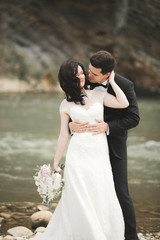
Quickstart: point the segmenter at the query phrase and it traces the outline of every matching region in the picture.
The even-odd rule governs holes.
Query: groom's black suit
[[[123,212],[125,223],[125,240],[137,240],[135,214],[134,209],[131,198],[128,191],[127,170],[127,147],[126,143],[127,137],[127,130],[134,127],[138,124],[140,119],[139,116],[138,108],[137,104],[136,95],[134,91],[134,86],[132,82],[125,78],[117,74],[115,76],[115,81],[124,92],[129,102],[129,106],[124,109],[119,109],[104,107],[104,120],[109,126],[109,135],[107,136],[109,148],[110,159],[112,167],[113,174],[116,192]],[[114,96],[115,94],[110,84],[109,83],[108,92]]]

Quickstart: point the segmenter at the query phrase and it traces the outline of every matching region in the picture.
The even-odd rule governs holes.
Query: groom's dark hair
[[[104,50],[100,50],[102,51],[99,51],[93,54],[90,59],[90,63],[91,63],[93,67],[97,68],[101,68],[102,69],[101,72],[103,74],[105,74],[112,71],[114,69],[115,65],[115,60],[111,53],[108,52]]]

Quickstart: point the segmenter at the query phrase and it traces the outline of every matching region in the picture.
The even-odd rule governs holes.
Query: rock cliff
[[[40,81],[47,85],[56,85],[56,78],[58,69],[62,61],[71,57],[78,59],[87,67],[88,63],[88,59],[93,52],[103,49],[110,51],[116,58],[117,64],[116,71],[135,82],[137,89],[160,94],[160,59],[159,61],[160,51],[159,43],[160,37],[160,5],[159,0],[155,0],[151,1],[147,0],[115,0],[111,1],[107,0],[83,0],[79,1],[67,0],[28,0],[24,1],[18,0],[0,0],[0,56],[0,78],[15,78],[27,81],[33,85]]]

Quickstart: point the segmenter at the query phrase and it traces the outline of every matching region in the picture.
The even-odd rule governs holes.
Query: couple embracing
[[[65,186],[62,192],[62,196],[44,234],[35,237],[36,240],[137,240],[135,215],[131,198],[128,191],[127,172],[127,130],[136,126],[139,121],[139,116],[137,103],[133,83],[127,79],[119,75],[114,73],[115,61],[114,57],[107,51],[99,51],[91,56],[90,60],[88,76],[89,81],[86,80],[86,75],[83,65],[74,60],[65,61],[61,66],[58,75],[61,88],[62,88],[66,95],[60,106],[61,127],[54,159],[53,167],[55,171],[59,172],[59,164],[70,136],[69,128],[73,133],[69,143],[66,155],[64,174]]]

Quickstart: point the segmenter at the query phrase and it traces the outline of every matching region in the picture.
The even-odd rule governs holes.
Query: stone
[[[9,213],[2,213],[4,212],[0,213],[0,216],[7,219],[8,218],[9,218],[13,215]]]
[[[138,235],[139,240],[145,240],[145,238],[143,234],[141,233],[136,234]]]
[[[29,229],[23,226],[16,226],[18,227],[14,227],[8,230],[7,233],[15,237],[31,237],[33,234],[33,232]]]
[[[3,240],[12,240],[16,239],[12,236],[8,235],[4,237]]]
[[[22,237],[15,237],[8,235],[3,238],[2,239],[3,240],[26,240],[25,236],[24,238]],[[1,240],[1,239],[0,239],[0,240]]]
[[[34,233],[36,234],[37,233],[41,233],[45,232],[46,228],[44,227],[38,227],[35,231]]]
[[[31,215],[31,226],[34,228],[40,227],[41,226],[46,227],[48,224],[52,216],[52,213],[49,211],[41,211],[37,212]]]
[[[0,217],[0,225],[4,219],[3,217]]]
[[[43,211],[44,210],[45,211],[49,211],[49,208],[47,206],[43,205],[38,205],[37,208],[39,211]]]
[[[0,203],[0,210],[1,212],[7,210],[6,205],[1,205]]]

